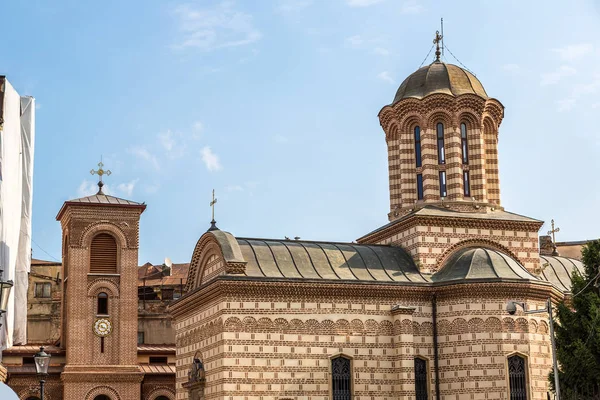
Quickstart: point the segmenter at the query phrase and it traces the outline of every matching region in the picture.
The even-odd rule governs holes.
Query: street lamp
[[[525,314],[548,313],[551,343],[552,347],[552,354],[555,388],[556,393],[555,400],[560,400],[560,391],[558,369],[556,354],[556,347],[554,331],[554,324],[553,319],[551,298],[547,298],[546,307],[541,309],[526,311],[524,302],[509,301],[506,307],[507,312],[511,315],[515,314],[517,310],[517,305],[521,306]]]
[[[45,380],[43,379],[48,373],[48,369],[51,356],[44,351],[44,347],[40,347],[40,351],[34,355],[34,358],[36,370],[37,373],[40,378],[40,400],[44,400],[44,388]]]

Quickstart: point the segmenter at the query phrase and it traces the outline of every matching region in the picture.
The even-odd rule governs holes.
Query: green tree
[[[555,327],[557,354],[559,366],[559,378],[562,400],[600,399],[600,295],[595,279],[598,275],[600,263],[600,239],[586,244],[582,250],[582,259],[585,269],[583,276],[574,272],[572,279],[572,292],[575,296],[557,306],[557,323]],[[554,378],[552,372],[549,379],[554,387]]]

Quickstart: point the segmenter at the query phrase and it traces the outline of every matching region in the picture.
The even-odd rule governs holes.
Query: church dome
[[[432,276],[432,281],[437,282],[444,282],[462,280],[536,280],[538,279],[532,275],[517,261],[505,254],[499,251],[487,248],[479,247],[467,247],[457,251],[449,257],[440,270]]]
[[[415,98],[420,99],[432,94],[441,93],[457,96],[464,94],[474,94],[487,99],[488,97],[482,84],[471,72],[452,64],[448,64],[440,61],[436,61],[428,65],[421,68],[410,75],[403,81],[398,90],[392,104],[394,104],[405,98]]]

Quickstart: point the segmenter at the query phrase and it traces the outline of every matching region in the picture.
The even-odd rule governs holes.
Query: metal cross
[[[442,36],[439,31],[436,31],[436,35],[434,40],[433,41],[433,42],[436,46],[436,61],[439,61],[441,53],[440,52],[440,47],[439,45],[443,38],[443,34]]]
[[[550,221],[550,222],[552,225],[552,230],[550,231],[548,231],[548,235],[552,235],[552,243],[556,243],[556,237],[553,235],[557,232],[560,232],[560,228],[554,228],[554,220]]]
[[[555,233],[559,232],[561,228],[557,227],[555,229],[555,223],[553,219],[551,221],[551,226],[552,228],[549,232],[548,230],[548,235],[550,235],[552,236],[552,240],[555,245],[556,242],[555,237]]]
[[[210,205],[212,208],[212,219],[213,223],[215,221],[214,216],[215,218],[214,211],[215,207],[214,207],[217,202],[217,199],[215,197],[215,191],[213,188],[212,195],[212,202],[211,200]]]
[[[99,168],[100,169],[96,170],[93,169],[89,172],[93,175],[98,175],[99,177],[99,183],[98,181],[99,190],[97,194],[104,194],[102,191],[103,183],[102,179],[103,175],[111,176],[111,171],[109,170],[104,170],[103,168],[104,164],[102,162],[102,158],[101,156],[101,161],[97,164]]]

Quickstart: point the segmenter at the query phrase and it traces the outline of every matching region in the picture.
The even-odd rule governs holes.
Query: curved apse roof
[[[540,263],[542,267],[542,272],[540,278],[553,284],[560,290],[564,292],[571,292],[572,279],[571,278],[574,271],[576,271],[582,275],[584,274],[584,267],[582,262],[578,260],[559,256],[544,256],[540,255]]]
[[[345,280],[376,281],[419,283],[429,282],[419,271],[411,257],[400,247],[369,245],[360,245],[349,243],[311,242],[307,241],[236,238],[246,262],[245,272],[246,276],[309,279]]]
[[[538,279],[532,275],[517,261],[505,254],[497,250],[480,247],[469,247],[458,250],[450,256],[441,269],[431,277],[434,282],[442,282],[462,280],[496,280],[500,279],[511,280],[524,280],[537,281]]]

